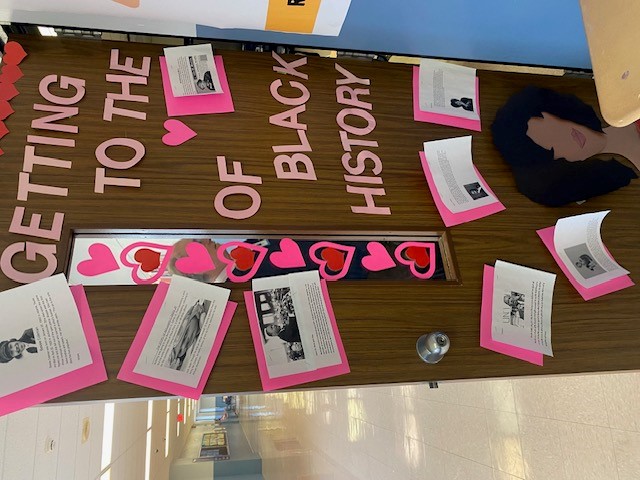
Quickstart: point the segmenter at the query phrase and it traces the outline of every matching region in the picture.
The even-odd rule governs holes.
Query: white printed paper
[[[222,93],[222,89],[217,71],[215,66],[212,48],[210,44],[202,44],[189,46],[164,48],[164,52],[172,90],[174,97]]]
[[[419,96],[420,110],[459,117],[474,120],[479,120],[477,101],[476,70],[472,68],[429,59],[421,59],[419,73]]]
[[[77,307],[64,275],[59,274],[54,276],[0,293],[0,309],[2,316],[0,327],[0,396],[1,397],[92,364],[92,360]]]
[[[492,339],[507,344],[538,352],[553,357],[551,339],[551,317],[553,293],[556,275],[549,273],[497,260],[495,264],[494,275],[494,288],[492,300]]]
[[[177,276],[172,279],[163,303],[133,371],[137,373],[177,383],[191,387],[196,387],[201,377],[212,349],[228,302],[230,290],[183,277]]]
[[[274,378],[304,372],[342,363],[321,286],[318,271],[310,271],[253,280],[252,284],[257,316],[262,334],[262,340],[269,377]]]
[[[425,155],[439,195],[447,208],[453,213],[457,213],[488,205],[499,201],[488,190],[486,185],[477,173],[473,165],[471,150],[472,136],[454,138],[423,143]]]
[[[601,237],[601,226],[604,219],[610,211],[603,211],[594,213],[585,214],[564,218],[557,221],[554,233],[554,246],[559,257],[577,281],[585,288],[590,288],[630,273],[616,263],[606,250]]]

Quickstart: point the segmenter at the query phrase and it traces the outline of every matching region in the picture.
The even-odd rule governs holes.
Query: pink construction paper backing
[[[235,111],[222,58],[217,54],[214,59],[223,93],[180,97],[175,97],[172,92],[165,58],[161,56],[159,60],[162,78],[167,114],[170,117],[204,114],[227,113]]]
[[[305,372],[274,378],[269,377],[264,351],[261,339],[261,334],[257,317],[254,297],[252,291],[243,292],[246,306],[261,380],[264,392],[309,382],[315,381],[349,373],[350,369],[342,341],[338,330],[336,321],[329,297],[326,281],[321,279],[321,286],[332,328],[341,360],[341,363],[333,366],[325,367],[309,372]]]
[[[630,287],[635,285],[631,278],[627,275],[610,280],[604,283],[590,288],[586,288],[581,285],[570,272],[561,260],[555,249],[554,238],[555,226],[551,226],[543,229],[537,230],[537,233],[569,281],[582,297],[586,301],[617,291]],[[608,249],[607,254],[613,259]]]
[[[494,280],[494,268],[485,264],[483,274],[482,301],[481,308],[480,331],[480,345],[484,348],[509,356],[520,359],[539,366],[543,366],[543,354],[493,340],[491,324],[492,322],[492,307]]]
[[[79,312],[81,323],[87,342],[92,360],[92,364],[85,366],[73,371],[5,396],[0,399],[0,416],[8,414],[58,397],[107,380],[107,375],[96,331],[84,289],[82,285],[70,287],[71,291]]]
[[[151,331],[167,293],[169,287],[169,283],[159,283],[137,333],[118,374],[117,378],[124,381],[180,396],[195,399],[199,399],[212,370],[213,366],[218,355],[234,314],[237,306],[235,302],[228,302],[210,354],[197,387],[191,387],[177,383],[137,373],[133,371]]]
[[[481,121],[468,119],[449,115],[427,112],[420,110],[419,93],[419,66],[413,66],[413,98],[414,120],[419,121],[466,129],[481,132]],[[479,93],[479,81],[476,76],[476,103],[478,114],[480,114]]]
[[[431,193],[439,213],[447,227],[449,227],[475,220],[500,212],[506,208],[499,200],[489,205],[484,206],[458,213],[451,212],[446,206],[442,200],[435,183],[426,158],[425,151],[419,152],[422,166]],[[474,165],[476,173],[483,183],[487,191],[497,199],[497,197]]]

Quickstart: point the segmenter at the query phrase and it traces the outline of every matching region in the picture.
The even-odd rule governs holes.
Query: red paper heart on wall
[[[230,251],[230,256],[234,259],[235,265],[239,270],[244,271],[250,270],[253,266],[255,261],[255,252],[243,247],[237,247]]]
[[[430,261],[429,255],[426,248],[414,246],[411,246],[406,249],[405,253],[408,258],[414,260],[417,266],[421,268],[425,268],[429,265]]]
[[[15,86],[10,83],[0,83],[0,100],[4,100],[8,101],[17,96],[19,93]]]
[[[9,102],[2,100],[0,100],[0,120],[4,120],[9,116],[14,113],[14,109],[10,106]]]
[[[0,79],[0,83],[8,83],[12,84],[24,76],[21,70],[18,66],[14,65],[5,64],[1,70]]]
[[[27,55],[27,54],[23,48],[20,44],[14,41],[10,41],[5,45],[4,50],[4,55],[2,59],[3,63],[7,65],[19,65],[22,61]]]
[[[0,121],[0,138],[4,137],[9,131],[4,122]]]
[[[329,247],[322,250],[321,254],[321,258],[327,262],[327,267],[331,270],[335,272],[341,271],[344,266],[345,260],[345,253]]]
[[[150,272],[155,270],[159,267],[160,263],[160,253],[150,249],[142,248],[133,255],[135,260],[140,263],[140,267],[142,271],[146,272]]]

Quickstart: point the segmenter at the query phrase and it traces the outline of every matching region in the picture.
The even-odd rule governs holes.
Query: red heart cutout
[[[414,246],[411,246],[406,249],[405,253],[408,258],[414,260],[418,267],[422,268],[426,268],[430,262],[430,258],[426,248]]]
[[[134,253],[134,259],[141,264],[141,270],[145,272],[150,272],[155,270],[159,267],[160,263],[160,253],[150,249],[142,248]]]
[[[2,59],[4,64],[18,66],[27,55],[27,54],[23,48],[20,44],[14,41],[11,41],[5,44],[4,51],[4,55]]]
[[[345,253],[330,247],[324,248],[321,253],[321,258],[326,261],[329,269],[335,272],[341,271],[344,266],[345,260]]]
[[[4,137],[9,131],[4,122],[0,121],[0,138]]]
[[[255,252],[243,247],[237,247],[230,251],[230,256],[234,259],[236,267],[241,271],[245,271],[249,270],[253,267],[255,260]]]
[[[6,100],[6,101],[10,100],[19,94],[19,92],[13,84],[9,83],[2,83],[0,86],[0,100]]]
[[[14,113],[14,111],[10,105],[8,101],[0,100],[0,120],[4,120],[13,113]]]
[[[6,64],[1,68],[0,83],[7,83],[12,84],[24,76],[21,70],[18,66]]]

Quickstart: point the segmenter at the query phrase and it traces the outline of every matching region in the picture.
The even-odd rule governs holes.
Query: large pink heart
[[[415,277],[422,279],[429,279],[434,274],[436,266],[435,253],[435,247],[433,243],[408,241],[401,244],[396,247],[394,254],[399,263],[409,266],[410,270]],[[416,247],[411,250],[425,249],[428,255],[428,268],[426,272],[421,272],[416,269],[417,263],[421,262],[423,258],[416,258],[414,252],[407,256],[407,250],[409,250],[413,247]]]
[[[152,284],[161,278],[165,271],[170,259],[173,248],[173,246],[162,245],[149,242],[142,241],[140,242],[136,242],[123,249],[120,254],[120,261],[125,265],[132,268],[131,275],[133,281],[137,284]],[[141,264],[136,261],[130,261],[129,256],[134,250],[142,248],[151,249],[157,251],[161,254],[164,253],[164,255],[156,273],[149,278],[140,277]]]
[[[177,259],[175,263],[176,268],[181,272],[187,274],[197,274],[209,271],[215,269],[215,265],[206,247],[200,243],[195,241],[186,245],[185,249],[187,256]]]
[[[280,251],[276,251],[270,254],[269,259],[273,265],[281,269],[303,267],[307,264],[305,261],[299,246],[295,241],[289,238],[282,238],[279,243]]]
[[[245,242],[231,241],[220,246],[217,251],[217,256],[219,260],[226,264],[226,272],[229,279],[236,283],[240,283],[248,281],[255,275],[265,258],[268,251],[266,248],[259,245],[246,243]],[[257,253],[254,262],[249,271],[241,275],[237,275],[233,272],[236,266],[234,258],[229,258],[224,254],[228,250],[232,251],[234,247],[241,249],[245,249]]]
[[[90,258],[79,263],[76,270],[82,275],[89,277],[100,275],[112,271],[118,270],[120,267],[110,248],[106,245],[101,243],[95,243],[89,246],[88,251]]]
[[[380,242],[372,241],[367,244],[368,255],[362,258],[361,262],[364,268],[372,272],[380,271],[395,267],[397,265],[387,250]]]
[[[322,241],[316,243],[310,247],[309,254],[312,260],[320,266],[319,273],[325,279],[330,281],[334,280],[338,280],[344,277],[347,273],[351,265],[354,255],[355,247],[342,245],[335,243],[326,241]],[[322,250],[331,249],[345,254],[344,263],[340,271],[334,272],[327,271],[327,259],[322,257]]]
[[[163,143],[170,146],[179,146],[197,135],[197,133],[181,121],[174,119],[169,119],[164,122],[164,127],[168,132],[162,138]]]

